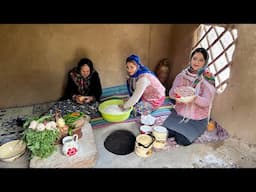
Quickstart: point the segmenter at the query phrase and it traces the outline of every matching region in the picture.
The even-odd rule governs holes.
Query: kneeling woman
[[[136,55],[130,55],[126,60],[126,66],[129,77],[127,81],[127,86],[130,96],[129,100],[124,103],[123,108],[126,109],[132,106],[135,108],[136,115],[145,115],[150,113],[155,110],[163,104],[165,97],[165,88],[154,74],[154,73],[145,66],[140,63],[140,58]]]
[[[95,114],[98,110],[99,103],[102,92],[102,88],[98,72],[94,69],[93,64],[91,60],[87,58],[82,58],[79,62],[77,66],[71,70],[68,74],[68,81],[66,89],[64,95],[52,108],[54,113],[57,109],[60,110],[62,115],[69,113],[69,112],[80,111],[90,116]]]
[[[215,85],[214,76],[210,72],[206,71],[207,65],[208,55],[207,51],[203,48],[196,48],[192,53],[190,59],[190,66],[177,75],[169,92],[169,96],[175,99],[175,90],[182,86],[190,86],[196,89],[196,95],[195,99],[189,103],[180,103],[176,101],[175,109],[173,109],[171,113],[162,125],[167,128],[169,133],[169,137],[175,137],[176,142],[180,145],[189,145],[196,139],[206,130],[208,121],[210,114],[212,104],[215,93]]]

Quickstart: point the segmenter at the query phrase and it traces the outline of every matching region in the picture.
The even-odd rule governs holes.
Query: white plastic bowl
[[[196,96],[195,93],[195,89],[193,87],[187,86],[186,89],[188,89],[192,90],[194,94],[190,96],[185,96],[185,97],[180,95],[179,93],[179,96],[181,97],[175,97],[176,101],[183,103],[189,103],[194,100],[195,96]]]
[[[155,123],[156,119],[156,118],[149,114],[147,115],[141,115],[141,120],[140,120],[142,124],[147,125],[153,125]]]
[[[10,162],[15,160],[21,156],[22,155],[23,155],[26,149],[26,145],[24,141],[22,140],[15,140],[8,142],[0,146],[0,159],[3,161]]]

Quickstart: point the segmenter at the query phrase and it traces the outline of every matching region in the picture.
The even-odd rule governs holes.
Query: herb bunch
[[[32,156],[37,156],[41,158],[46,158],[50,156],[56,149],[55,144],[55,142],[59,136],[59,131],[57,130],[49,130],[39,131],[31,129],[26,129],[24,132],[24,139],[27,145],[27,148],[32,152]]]
[[[27,147],[32,153],[32,157],[37,156],[41,158],[46,158],[50,156],[55,150],[56,149],[55,144],[56,140],[59,138],[60,134],[59,130],[57,129],[55,121],[53,121],[53,117],[50,115],[45,115],[47,116],[38,117],[34,117],[27,120],[23,126],[26,129],[23,133],[23,139],[26,143]]]

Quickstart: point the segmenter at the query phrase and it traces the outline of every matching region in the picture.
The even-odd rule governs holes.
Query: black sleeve
[[[99,100],[100,102],[100,98],[102,94],[102,89],[101,82],[99,76],[97,72],[95,72],[92,77],[90,87],[89,91],[90,90],[89,96],[94,96],[98,102]]]
[[[72,97],[74,94],[78,94],[77,90],[77,86],[74,82],[72,78],[71,79],[70,75],[68,75],[68,80],[66,88],[64,94],[63,99],[72,99]]]

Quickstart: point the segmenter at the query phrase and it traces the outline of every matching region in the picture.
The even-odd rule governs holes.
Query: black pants
[[[172,130],[167,129],[168,131],[168,138],[173,137],[174,137],[177,144],[185,146],[192,144],[186,137],[181,134],[176,132]]]

